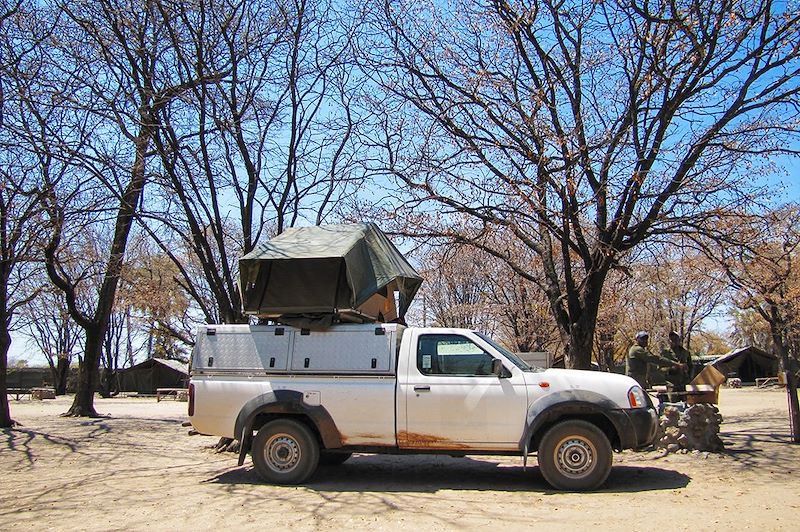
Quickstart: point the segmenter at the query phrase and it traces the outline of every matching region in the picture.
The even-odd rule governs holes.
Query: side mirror
[[[507,378],[511,376],[510,372],[505,369],[501,360],[499,359],[493,359],[492,364],[492,373],[499,378]]]

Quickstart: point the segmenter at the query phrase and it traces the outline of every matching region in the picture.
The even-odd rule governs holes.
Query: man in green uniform
[[[691,380],[692,359],[689,351],[682,346],[681,337],[677,332],[673,331],[669,333],[669,348],[661,352],[662,357],[667,358],[678,364],[678,366],[674,366],[667,370],[666,375],[667,382],[672,385],[672,391],[677,392],[685,392],[686,386]],[[678,400],[683,396],[671,396],[669,400]]]
[[[636,334],[636,343],[629,349],[626,361],[626,374],[636,380],[645,389],[650,388],[649,375],[649,369],[650,365],[669,368],[679,367],[679,364],[668,358],[651,353],[647,348],[649,341],[649,334],[643,330]]]

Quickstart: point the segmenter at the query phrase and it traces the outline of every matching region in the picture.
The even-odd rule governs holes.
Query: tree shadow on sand
[[[65,438],[45,432],[35,430],[25,429],[18,425],[14,428],[0,430],[3,435],[5,447],[13,453],[18,453],[24,456],[28,464],[32,464],[35,460],[35,453],[33,449],[35,438],[41,438],[51,444],[64,447],[72,452],[76,452],[77,448],[77,443],[73,440]]]
[[[730,430],[721,432],[720,436],[724,443],[725,449],[722,453],[735,461],[739,466],[749,468],[767,467],[771,468],[796,469],[800,460],[800,446],[793,443],[789,434],[775,431],[774,426],[759,428],[749,427],[743,430]]]

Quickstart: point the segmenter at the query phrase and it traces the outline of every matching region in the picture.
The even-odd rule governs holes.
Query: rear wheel
[[[320,455],[319,464],[321,466],[335,466],[343,464],[346,461],[352,456],[352,453],[346,452],[339,452],[321,451]]]
[[[567,420],[553,426],[544,435],[538,449],[537,458],[541,472],[549,484],[557,489],[575,491],[590,490],[599,487],[608,477],[612,463],[612,448],[607,436],[596,426],[588,422],[580,420]]]
[[[271,483],[292,485],[304,482],[314,473],[318,465],[320,455],[319,446],[313,433],[302,423],[287,419],[281,419],[267,423],[260,428],[253,441],[252,450],[253,461],[257,472],[261,478]]]

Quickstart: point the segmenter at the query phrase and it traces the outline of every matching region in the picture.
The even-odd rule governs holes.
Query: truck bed
[[[357,446],[396,446],[394,415],[385,415],[395,410],[397,352],[404,327],[396,324],[343,325],[324,331],[314,331],[285,326],[216,325],[203,327],[199,330],[190,368],[196,401],[195,408],[204,415],[192,419],[195,429],[202,433],[219,435],[234,438],[234,421],[248,400],[276,390],[289,389],[305,393],[304,402],[325,407],[336,420],[343,444]]]

